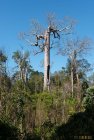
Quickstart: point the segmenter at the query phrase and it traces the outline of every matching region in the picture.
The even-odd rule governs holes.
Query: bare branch
[[[29,45],[34,46],[38,46],[37,41],[36,43],[32,43],[30,40],[25,38],[25,40],[28,44],[29,42]]]
[[[43,27],[35,20],[32,20],[31,25],[31,30],[27,33],[21,33],[22,39],[24,39],[30,46],[34,46],[39,48],[41,50],[38,52],[42,52],[44,51],[44,47],[47,45],[46,42],[46,33],[44,32],[49,32],[51,36],[52,34],[53,36],[51,37],[54,37],[56,39],[60,39],[60,36],[63,35],[67,35],[71,33],[70,30],[71,30],[73,25],[73,21],[68,18],[66,18],[66,22],[67,20],[66,25],[63,21],[62,24],[62,28],[59,28],[59,25],[56,19],[56,18],[55,14],[51,13],[49,13],[47,18],[48,20],[48,25],[49,25],[47,30],[44,31]],[[50,49],[54,48],[52,46],[54,45],[51,45]],[[62,33],[64,34],[61,34]]]
[[[37,51],[38,50],[33,50],[34,55],[36,55],[43,52],[43,50]]]
[[[33,19],[31,22],[31,34],[43,34],[44,32],[44,28],[43,27],[37,20]]]
[[[55,13],[48,13],[47,18],[48,26],[54,29],[57,29],[56,18],[56,17]]]
[[[64,56],[68,56],[71,57],[73,55],[74,51],[76,52],[77,56],[80,56],[88,52],[86,51],[90,49],[91,40],[87,38],[81,39],[83,40],[76,38],[78,39],[72,40],[66,40],[65,44],[63,45],[66,46],[62,49],[63,48],[59,48],[59,50],[57,54],[60,54]]]

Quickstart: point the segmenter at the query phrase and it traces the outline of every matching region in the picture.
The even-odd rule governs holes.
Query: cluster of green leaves
[[[68,113],[70,116],[74,114],[75,113],[75,109],[77,104],[77,100],[74,98],[71,97],[67,99],[66,102],[67,108],[68,106],[69,113]]]
[[[86,109],[93,108],[94,106],[94,86],[90,87],[89,87],[86,92],[83,102]]]

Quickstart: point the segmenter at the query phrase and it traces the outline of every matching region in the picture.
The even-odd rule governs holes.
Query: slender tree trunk
[[[77,80],[77,87],[78,91],[77,96],[78,101],[82,100],[81,99],[81,92],[80,81],[78,73],[76,74]]]
[[[24,75],[24,80],[26,84],[27,80],[27,68],[25,68],[24,72],[25,70]]]
[[[73,98],[74,87],[73,74],[73,67],[71,67],[71,84],[72,96]]]
[[[72,96],[73,98],[74,88],[74,78],[76,77],[74,77],[76,70],[75,72],[76,66],[76,51],[74,50],[70,58],[71,58],[71,84]]]
[[[44,55],[44,90],[48,89],[49,92],[50,88],[50,34],[49,27],[47,32],[46,30],[45,37],[46,37],[45,42]]]
[[[20,63],[19,62],[19,66],[20,74],[20,78],[19,76],[20,80],[24,79],[21,77],[23,77],[22,70]]]
[[[78,90],[80,86],[80,82],[78,73],[76,74],[77,80],[77,84]]]

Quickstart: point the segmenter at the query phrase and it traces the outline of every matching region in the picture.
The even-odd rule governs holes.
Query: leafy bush
[[[55,132],[55,124],[54,124],[49,121],[45,122],[41,127],[41,136],[44,138],[42,139],[49,140],[53,137],[52,136]]]
[[[89,109],[94,107],[94,86],[93,86],[89,88],[88,88],[85,95],[83,102],[84,106],[88,111]]]
[[[68,112],[69,115],[73,115],[75,112],[75,108],[77,104],[77,102],[75,98],[69,97],[71,98],[66,99],[66,104],[69,111]]]

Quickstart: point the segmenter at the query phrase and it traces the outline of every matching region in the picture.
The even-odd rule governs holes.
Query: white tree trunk
[[[48,89],[49,92],[50,88],[50,33],[48,28],[48,32],[47,30],[45,34],[46,39],[45,37],[45,42],[44,55],[44,90]]]
[[[73,96],[74,92],[74,68],[76,68],[76,52],[75,49],[70,57],[71,61],[71,86],[72,94],[72,98],[74,95]]]

